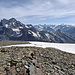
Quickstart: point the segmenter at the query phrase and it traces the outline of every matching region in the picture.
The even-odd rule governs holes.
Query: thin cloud
[[[5,18],[10,19],[8,18],[14,17],[24,22],[24,21],[27,22],[31,21],[35,20],[33,21],[38,20],[43,20],[59,18],[67,17],[73,15],[71,16],[75,16],[75,1],[65,0],[18,0],[14,1],[16,0],[9,1],[11,0],[7,0],[7,2],[6,2],[3,0],[1,0],[0,7],[0,19]]]

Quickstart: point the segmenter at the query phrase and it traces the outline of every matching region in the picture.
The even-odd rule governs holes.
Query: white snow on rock
[[[18,28],[16,29],[11,29],[16,32],[16,31],[20,31]]]
[[[31,34],[30,30],[29,32],[28,30],[28,34]]]
[[[37,32],[37,36],[40,37],[42,36],[38,33],[40,32]]]
[[[30,28],[26,25],[25,26],[26,28]]]
[[[32,32],[33,36],[38,37],[36,33],[34,32]]]
[[[30,35],[32,33],[33,36],[38,37],[36,33],[30,30],[28,32]]]
[[[5,24],[6,29],[8,26],[8,24]]]
[[[62,43],[54,43],[42,42],[34,42],[30,41],[31,44],[25,44],[13,45],[0,47],[0,48],[9,47],[15,46],[16,48],[16,46],[21,47],[40,47],[44,48],[49,47],[55,48],[60,50],[63,51],[75,54],[75,44]]]
[[[19,28],[22,29],[24,28],[20,26]]]
[[[38,37],[36,33],[35,32],[31,32],[33,33],[33,36]]]
[[[47,32],[45,35],[46,35],[49,40],[50,36]]]
[[[13,22],[13,26],[15,23],[16,22]]]

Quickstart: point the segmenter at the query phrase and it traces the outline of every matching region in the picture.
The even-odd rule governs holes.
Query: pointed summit
[[[12,19],[10,19],[8,20],[14,22],[17,21],[15,18],[10,18]]]

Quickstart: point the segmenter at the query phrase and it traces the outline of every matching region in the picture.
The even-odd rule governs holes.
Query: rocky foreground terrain
[[[75,75],[75,54],[68,53],[52,48],[48,48],[32,47],[12,47],[8,48],[1,48],[0,51],[0,75]]]

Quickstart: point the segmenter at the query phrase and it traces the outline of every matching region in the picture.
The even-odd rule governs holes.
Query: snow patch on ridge
[[[44,34],[46,35],[49,40],[50,38],[50,37],[48,33]]]
[[[5,24],[6,29],[8,26],[8,24]]]
[[[38,34],[30,30],[28,32],[30,35],[32,33],[33,36],[38,37],[37,35]]]
[[[32,32],[33,36],[38,37],[36,33]]]
[[[20,31],[18,28],[16,29],[11,29],[14,31]]]

